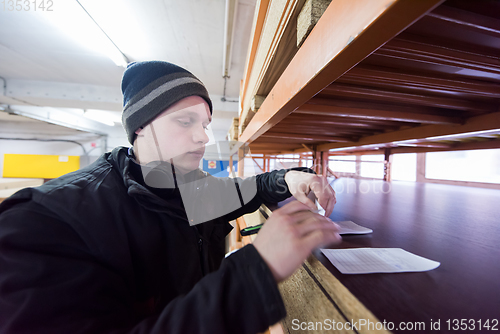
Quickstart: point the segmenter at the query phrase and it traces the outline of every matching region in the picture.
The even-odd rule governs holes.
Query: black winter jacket
[[[185,213],[178,209],[179,193],[174,191],[160,198],[134,178],[130,170],[133,163],[125,148],[118,148],[100,157],[94,164],[46,183],[41,187],[24,189],[4,201],[0,206],[0,333],[211,333],[258,333],[285,316],[285,310],[278,288],[268,267],[252,245],[248,245],[224,260],[224,238],[232,228],[227,221],[257,209],[262,202],[278,202],[290,196],[283,179],[285,170],[257,175],[257,195],[242,208],[221,218],[195,226],[189,226]],[[220,179],[229,186],[235,187],[231,179]]]

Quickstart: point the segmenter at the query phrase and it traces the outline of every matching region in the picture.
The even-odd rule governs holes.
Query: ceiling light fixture
[[[222,74],[223,78],[229,77],[229,73],[231,64],[232,52],[234,40],[234,34],[236,23],[237,14],[238,2],[237,0],[226,0],[225,12],[224,31],[224,40],[223,47],[224,45],[223,56],[223,72]]]
[[[119,115],[114,115],[114,113],[103,110],[90,109],[86,109],[85,111],[84,109],[84,117],[88,118],[101,123],[110,126],[114,126],[116,122],[117,123],[121,123],[121,119]]]
[[[61,1],[58,5],[58,9],[48,13],[44,13],[48,19],[60,29],[82,44],[86,47],[94,51],[105,55],[111,59],[118,66],[126,67],[129,61],[117,46],[93,18],[78,0],[72,1]]]

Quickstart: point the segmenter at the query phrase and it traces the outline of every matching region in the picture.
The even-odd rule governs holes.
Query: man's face
[[[184,173],[197,169],[204,154],[205,148],[205,144],[210,140],[205,130],[211,121],[210,111],[208,105],[204,99],[198,96],[191,96],[181,100],[164,111],[145,127],[136,131],[137,137],[134,143],[134,150],[140,163],[144,165],[152,161],[162,161],[173,162],[175,168]]]

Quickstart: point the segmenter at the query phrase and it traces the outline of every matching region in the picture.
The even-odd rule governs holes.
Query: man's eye
[[[178,120],[181,125],[184,126],[189,126],[191,123],[191,121],[189,120],[180,119],[182,120]]]

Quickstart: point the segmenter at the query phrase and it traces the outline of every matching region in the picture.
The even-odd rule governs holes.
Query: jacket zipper
[[[200,259],[200,264],[203,278],[205,275],[204,261],[203,252],[203,240],[199,232],[196,227],[193,226],[194,230],[195,228],[196,235],[198,239],[198,247]]]

